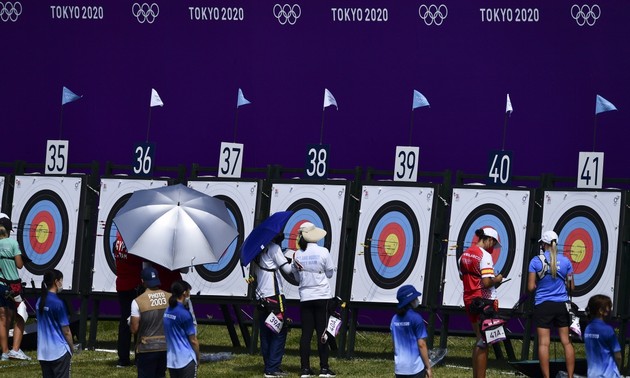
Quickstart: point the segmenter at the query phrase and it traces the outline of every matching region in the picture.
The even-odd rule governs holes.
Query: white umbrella
[[[178,185],[135,191],[113,220],[122,236],[129,253],[133,254],[173,270],[188,266],[217,262],[238,235],[228,211],[223,201],[182,185]]]

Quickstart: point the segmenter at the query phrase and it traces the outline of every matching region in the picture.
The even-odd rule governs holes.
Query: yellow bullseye
[[[581,240],[576,240],[571,244],[570,251],[571,257],[573,261],[578,263],[582,261],[584,258],[586,254],[586,247],[583,241]]]
[[[398,237],[394,234],[389,234],[391,235],[388,235],[384,243],[384,247],[386,255],[391,257],[391,256],[395,255],[398,249],[399,243]]]
[[[35,231],[36,240],[40,243],[45,243],[49,236],[50,230],[48,223],[44,222],[40,222],[36,227],[36,233]]]

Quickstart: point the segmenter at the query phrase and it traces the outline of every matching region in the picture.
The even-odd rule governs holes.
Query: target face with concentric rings
[[[396,290],[402,285],[414,285],[421,293],[424,289],[431,236],[431,227],[434,223],[435,211],[435,188],[431,187],[397,183],[377,185],[364,185],[361,189],[361,199],[357,238],[356,253],[354,261],[354,272],[351,291],[352,302],[371,303],[396,303]]]
[[[141,190],[162,187],[168,185],[167,180],[138,179],[116,178],[102,178],[100,183],[98,222],[95,246],[92,289],[96,292],[116,293],[116,265],[112,247],[116,238],[117,228],[113,220],[121,209],[136,190]]]
[[[240,180],[225,178],[217,178],[215,179],[191,180],[187,182],[189,187],[203,193],[217,198],[225,202],[232,221],[239,234],[227,249],[217,263],[194,266],[194,270],[185,275],[185,279],[191,284],[194,292],[198,292],[202,295],[213,296],[228,296],[232,298],[246,298],[248,293],[248,286],[245,279],[249,274],[249,267],[240,267],[240,249],[244,240],[254,227],[256,212],[260,199],[260,186],[258,180]]]
[[[58,269],[64,274],[64,290],[77,291],[80,263],[74,263],[80,261],[79,252],[82,246],[79,242],[78,231],[80,217],[83,213],[82,203],[84,195],[84,186],[83,177],[79,176],[64,177],[31,175],[33,176],[15,176],[14,183],[13,207],[11,219],[18,224],[14,231],[18,242],[23,252],[30,261],[25,262],[24,268],[20,273],[21,279],[28,283],[32,282],[36,287],[40,287],[44,271],[51,269]]]
[[[497,230],[501,247],[489,252],[493,259],[495,274],[502,274],[504,278],[512,278],[497,289],[497,295],[500,309],[511,309],[519,300],[523,283],[523,275],[527,229],[531,221],[533,201],[530,190],[501,190],[465,187],[453,189],[451,204],[451,214],[443,300],[445,306],[463,307],[463,285],[459,275],[457,259],[465,250],[478,241],[475,232],[478,228],[491,227]]]
[[[622,193],[618,191],[545,191],[543,201],[543,211],[542,230],[554,230],[558,235],[558,250],[571,260],[574,272],[575,289],[572,294],[572,300],[581,309],[585,309],[591,296],[604,293],[612,298],[614,303],[619,298],[626,300],[627,295],[620,292],[620,286],[615,283],[619,268],[619,237],[621,217]]]
[[[47,270],[52,269],[59,263],[67,246],[69,221],[67,212],[62,199],[55,193],[49,190],[42,190],[30,197],[26,204],[18,222],[22,231],[19,234],[18,241],[30,261],[25,264],[26,269],[33,273],[42,274]]]
[[[240,257],[238,253],[243,242],[243,232],[244,228],[243,219],[240,211],[235,202],[228,197],[222,195],[218,195],[214,197],[223,200],[226,204],[227,209],[234,226],[239,232],[238,236],[230,245],[221,257],[217,263],[200,265],[196,267],[198,274],[203,278],[210,282],[219,282],[227,278],[234,269],[239,261]]]
[[[282,244],[282,249],[298,250],[296,242],[299,227],[305,222],[310,222],[327,231],[327,236],[318,243],[329,250],[334,266],[338,268],[340,242],[344,236],[345,216],[347,205],[348,182],[330,182],[326,181],[321,184],[305,184],[276,182],[272,183],[270,210],[270,214],[280,211],[290,210],[295,212],[287,222],[284,229],[285,239]],[[283,287],[287,299],[299,299],[297,283],[293,278],[283,275]],[[336,295],[337,275],[336,269],[329,281],[333,295]]]

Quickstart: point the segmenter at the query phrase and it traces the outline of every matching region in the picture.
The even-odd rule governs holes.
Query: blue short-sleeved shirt
[[[600,319],[595,319],[585,328],[584,337],[585,348],[588,365],[588,377],[596,377],[609,378],[620,377],[620,373],[616,364],[614,356],[614,352],[620,352],[621,348],[613,328]]]
[[[402,316],[395,314],[390,324],[394,347],[395,374],[406,375],[413,375],[422,371],[425,367],[421,357],[418,345],[418,339],[427,338],[427,333],[422,316],[413,310],[409,310]]]
[[[47,361],[54,361],[62,357],[67,353],[72,353],[62,331],[62,327],[69,326],[66,310],[64,304],[55,293],[48,292],[44,308],[42,313],[39,312],[41,298],[37,300],[36,306],[37,326],[37,352],[38,360]]]
[[[555,279],[552,276],[550,271],[541,279],[537,282],[537,286],[535,296],[535,306],[545,301],[560,302],[565,302],[569,300],[565,281],[567,276],[573,273],[573,268],[570,260],[563,255],[559,254],[557,256],[557,275]],[[542,270],[543,264],[539,257],[537,256],[530,260],[528,272],[532,273],[536,273]],[[544,253],[546,261],[550,263],[550,251],[545,251]]]
[[[167,368],[179,369],[185,367],[193,360],[198,364],[195,352],[192,347],[189,340],[189,335],[195,335],[196,333],[191,313],[179,301],[174,308],[167,308],[164,314],[164,329],[167,345]]]

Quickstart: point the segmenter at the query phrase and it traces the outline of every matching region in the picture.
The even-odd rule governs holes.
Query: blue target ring
[[[229,197],[221,195],[213,196],[224,201],[233,224],[239,233],[237,237],[226,250],[217,263],[204,264],[196,266],[197,273],[203,278],[211,282],[219,282],[227,278],[237,265],[240,256],[237,252],[242,244],[244,239],[244,222],[240,210],[235,202]]]
[[[374,283],[378,286],[385,289],[392,289],[398,287],[405,282],[415,267],[419,253],[420,237],[419,226],[415,215],[410,207],[401,201],[392,201],[383,205],[376,211],[367,228],[364,252],[364,260],[368,274]]]
[[[500,253],[492,252],[495,272],[507,276],[513,266],[516,251],[515,244],[515,232],[512,220],[504,209],[494,204],[484,204],[474,209],[466,218],[463,223],[458,236],[457,243],[460,247],[457,252],[457,258],[469,247],[476,241],[475,234],[475,230],[485,227],[492,227],[497,231],[501,245]]]
[[[557,223],[553,228],[558,234],[558,251],[570,259],[573,266],[575,287],[572,295],[579,296],[586,295],[593,290],[601,278],[606,267],[609,244],[607,237],[606,228],[601,218],[592,208],[585,206],[576,206],[566,211],[559,219]]]
[[[55,192],[48,190],[43,190],[30,197],[21,213],[18,225],[18,243],[29,260],[24,265],[30,273],[41,275],[47,270],[55,268],[63,256],[67,245],[69,224],[68,215],[63,200]]]

